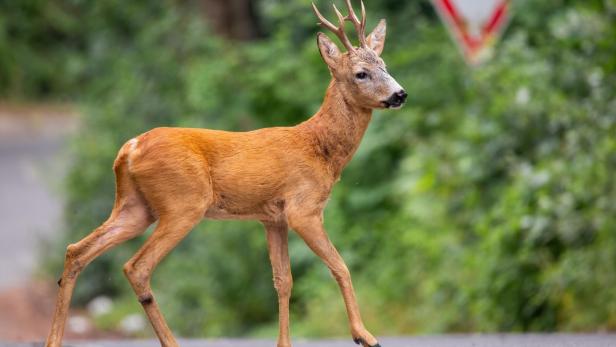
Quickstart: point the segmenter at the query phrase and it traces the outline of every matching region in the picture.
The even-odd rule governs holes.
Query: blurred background
[[[390,71],[411,95],[401,112],[378,111],[357,154],[334,190],[325,215],[326,227],[350,267],[367,327],[380,335],[457,332],[616,331],[616,0],[512,0],[513,17],[491,61],[473,69],[466,65],[429,1],[366,0],[370,29],[383,17],[388,19],[388,36],[384,56]],[[308,0],[215,0],[155,1],[19,0],[0,3],[0,339],[43,339],[48,328],[66,244],[79,240],[108,217],[114,198],[113,159],[124,141],[155,126],[204,127],[237,131],[302,122],[318,109],[330,78],[315,44],[316,22]],[[153,279],[154,290],[173,330],[185,337],[248,336],[271,337],[277,334],[277,308],[264,234],[258,222],[204,222],[159,267]],[[145,235],[106,253],[87,268],[78,281],[68,331],[70,337],[142,337],[153,336],[122,272],[122,265],[142,245]],[[294,234],[290,242],[295,283],[292,301],[293,336],[347,336],[346,315],[337,287],[326,268]],[[317,2],[325,10],[330,1]]]

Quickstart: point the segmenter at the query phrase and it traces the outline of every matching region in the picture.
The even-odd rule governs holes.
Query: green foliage
[[[616,217],[616,99],[614,95],[616,84],[616,4],[613,0],[536,2],[523,0],[513,2],[516,14],[493,60],[478,69],[466,68],[427,1],[411,2],[375,0],[368,2],[372,25],[382,15],[389,19],[389,37],[384,56],[390,71],[411,95],[407,106],[400,112],[378,112],[355,159],[343,174],[326,211],[326,225],[352,271],[366,322],[378,334],[457,331],[531,331],[616,329]],[[38,94],[48,89],[52,95],[80,95],[85,126],[73,143],[74,164],[67,181],[66,242],[77,241],[106,218],[113,200],[113,181],[110,168],[117,150],[130,137],[160,124],[241,130],[298,123],[317,109],[329,78],[314,43],[315,24],[306,1],[262,1],[262,14],[272,36],[260,42],[241,44],[221,41],[209,34],[189,6],[170,2],[28,1],[1,4],[0,48],[2,93]],[[213,335],[274,334],[277,310],[263,233],[257,223],[205,222],[200,225],[157,270],[153,285],[172,327],[185,336]],[[344,308],[335,285],[325,268],[295,236],[290,239],[294,275],[293,330],[306,335],[346,335]],[[133,295],[121,274],[121,266],[144,240],[140,238],[109,252],[87,268],[77,286],[77,299],[82,303],[102,292],[125,298]],[[21,55],[33,60],[33,65],[15,65]],[[7,9],[22,16],[7,17]]]

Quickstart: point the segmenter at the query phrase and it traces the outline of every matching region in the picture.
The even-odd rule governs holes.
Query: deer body
[[[156,220],[156,228],[140,250],[125,264],[124,271],[147,315],[162,346],[178,346],[160,311],[150,288],[150,278],[155,267],[203,218],[218,219],[252,219],[260,221],[265,227],[275,287],[278,293],[280,329],[278,347],[290,347],[289,324],[289,301],[293,284],[288,251],[288,228],[292,228],[327,265],[340,287],[348,314],[353,339],[367,347],[379,346],[376,339],[364,328],[347,267],[323,229],[323,211],[333,186],[357,149],[372,117],[372,108],[400,107],[407,95],[387,72],[379,56],[383,46],[385,25],[383,20],[368,38],[360,37],[362,47],[354,49],[339,29],[336,33],[350,51],[343,55],[325,35],[319,33],[318,40],[321,53],[333,76],[320,110],[308,120],[294,127],[278,127],[238,133],[203,129],[173,128],[157,128],[131,139],[121,148],[114,164],[116,179],[116,200],[109,219],[81,241],[68,246],[51,330],[46,347],[60,347],[71,297],[77,277],[83,268],[95,258],[110,248],[137,236]],[[364,13],[362,23],[349,17],[340,21],[353,20],[362,36],[366,18]],[[323,26],[327,22],[314,8]],[[349,11],[355,16],[348,0]]]
[[[306,204],[322,209],[335,182],[358,147],[373,113],[370,109],[354,109],[336,97],[336,83],[332,82],[321,110],[309,120],[295,127],[266,128],[248,132],[231,132],[202,129],[180,128],[156,128],[127,142],[116,159],[116,170],[125,169],[141,191],[158,191],[161,184],[176,187],[174,201],[181,200],[184,195],[175,172],[202,171],[205,187],[202,199],[208,206],[203,217],[214,219],[251,219],[266,222],[285,221],[289,214],[299,213]],[[154,207],[151,212],[157,217],[160,213]],[[148,200],[148,205],[157,206],[157,202]],[[190,175],[190,181],[194,181],[195,176]],[[153,196],[146,199],[157,199]]]

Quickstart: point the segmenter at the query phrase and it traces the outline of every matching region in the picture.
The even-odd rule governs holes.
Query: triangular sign
[[[461,50],[467,62],[472,65],[476,65],[486,60],[492,55],[494,46],[501,33],[508,21],[510,14],[510,7],[509,0],[432,0],[433,3],[443,21],[448,28],[453,38]]]

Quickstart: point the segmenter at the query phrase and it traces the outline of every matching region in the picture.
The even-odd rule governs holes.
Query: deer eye
[[[356,78],[362,80],[367,78],[368,76],[369,75],[365,72],[360,72],[355,75]]]

